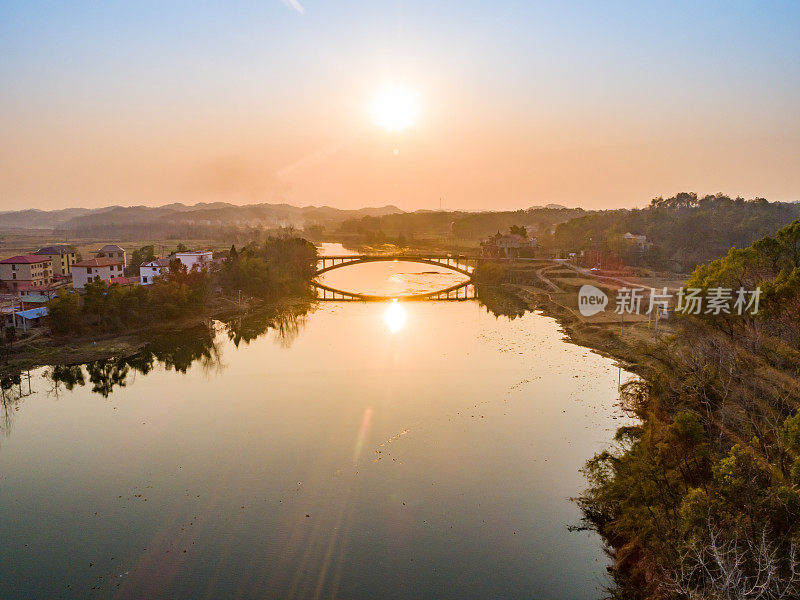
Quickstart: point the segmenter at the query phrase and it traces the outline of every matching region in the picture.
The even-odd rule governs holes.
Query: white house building
[[[112,278],[123,277],[124,260],[115,258],[101,257],[77,262],[72,265],[73,285],[74,289],[83,289],[88,282],[99,279],[110,283]]]
[[[140,281],[141,285],[152,285],[157,277],[161,275],[164,271],[168,270],[170,261],[168,258],[160,258],[140,265]]]
[[[194,268],[201,269],[209,267],[213,262],[213,253],[210,251],[188,251],[174,253],[170,258],[160,258],[140,265],[140,283],[143,285],[151,285],[155,279],[169,269],[169,265],[171,261],[177,259],[190,271]]]
[[[651,245],[648,241],[646,235],[642,235],[634,234],[628,232],[624,234],[623,238],[626,242],[631,243],[636,245],[639,250],[643,251]]]
[[[189,251],[185,252],[177,252],[173,255],[186,266],[187,270],[191,270],[195,265],[199,269],[209,266],[213,260],[213,253],[210,251]]]

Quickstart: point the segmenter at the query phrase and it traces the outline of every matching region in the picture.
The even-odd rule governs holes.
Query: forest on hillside
[[[578,500],[587,526],[597,530],[608,543],[614,559],[611,597],[628,600],[656,600],[679,598],[719,600],[800,598],[800,221],[796,221],[776,233],[695,270],[687,286],[702,289],[761,290],[759,311],[680,316],[676,332],[658,343],[641,348],[640,380],[627,385],[623,395],[626,408],[636,420],[616,432],[616,446],[593,457],[584,468],[590,486]]]
[[[683,192],[670,198],[654,198],[648,207],[642,209],[603,211],[579,216],[557,226],[552,242],[554,247],[566,252],[594,249],[619,254],[627,264],[639,262],[655,268],[678,271],[689,271],[699,264],[723,256],[732,248],[744,248],[766,235],[771,234],[800,216],[800,203],[769,202],[762,198],[747,200],[740,197],[732,198],[723,194],[700,197],[690,192]],[[621,237],[628,232],[638,235],[645,235],[650,244],[641,256],[631,257],[631,248]]]

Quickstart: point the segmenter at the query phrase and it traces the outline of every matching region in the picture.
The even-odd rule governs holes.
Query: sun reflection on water
[[[406,321],[407,317],[406,311],[402,304],[398,303],[397,299],[393,299],[387,308],[384,314],[384,320],[391,333],[396,333],[403,327]]]

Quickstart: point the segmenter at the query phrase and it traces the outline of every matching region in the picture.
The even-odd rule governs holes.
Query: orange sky
[[[248,15],[199,15],[187,24],[182,13],[173,16],[196,40],[154,34],[146,16],[123,27],[123,14],[11,14],[15,33],[0,44],[0,74],[9,85],[0,94],[3,143],[0,147],[0,210],[213,201],[330,205],[345,208],[394,204],[406,210],[443,207],[470,209],[509,209],[554,203],[589,208],[642,206],[653,197],[686,190],[782,200],[800,200],[800,124],[795,114],[800,86],[796,42],[781,23],[797,21],[796,10],[754,23],[755,15],[741,14],[728,27],[760,27],[763,34],[746,53],[727,42],[735,32],[713,30],[702,39],[704,22],[670,42],[679,50],[665,49],[643,34],[621,37],[612,18],[597,32],[598,20],[525,12],[511,5],[493,22],[478,4],[454,17],[409,4],[404,18],[359,10],[357,2],[334,14],[306,5],[302,14],[276,0],[253,31]],[[390,134],[373,124],[367,106],[372,95],[388,80],[399,81],[420,95],[421,114],[412,129]],[[102,19],[110,33],[90,33],[91,19]],[[630,18],[684,19],[681,15],[647,13]],[[229,18],[210,36],[206,18]],[[354,32],[338,29],[352,9],[349,22]]]

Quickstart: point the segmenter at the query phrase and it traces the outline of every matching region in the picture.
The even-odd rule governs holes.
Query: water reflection
[[[34,372],[33,388],[62,390],[62,399],[35,393],[17,413],[20,397],[30,389],[25,377],[4,383],[5,413],[16,427],[0,453],[0,505],[14,508],[0,515],[0,597],[11,600],[34,598],[234,598],[286,597],[401,598],[519,597],[593,599],[595,578],[602,575],[602,554],[597,539],[568,533],[564,525],[580,518],[569,498],[584,485],[577,468],[612,436],[618,372],[609,361],[565,342],[557,324],[538,314],[524,315],[493,297],[496,302],[405,302],[320,304],[311,315],[309,306],[242,317],[161,337],[135,356]]]
[[[305,326],[307,315],[311,307],[307,302],[289,304],[267,313],[253,313],[236,318],[224,324],[228,338],[238,348],[241,342],[248,344],[266,333],[271,329],[275,331],[276,337],[280,347],[289,348]]]
[[[158,336],[151,340],[141,352],[127,357],[115,357],[80,365],[58,365],[45,369],[42,375],[50,384],[48,393],[57,396],[64,390],[69,391],[90,383],[92,392],[107,398],[118,388],[126,387],[135,374],[146,375],[159,366],[165,370],[186,373],[194,366],[206,373],[218,372],[225,368],[221,357],[220,342],[216,339],[221,330],[237,349],[243,342],[246,346],[271,330],[280,348],[288,349],[302,332],[312,305],[304,302],[289,305],[263,312],[255,312],[213,325],[207,324]],[[496,287],[478,285],[478,301],[491,315],[513,319],[523,316],[529,309],[520,299]],[[2,410],[0,432],[7,434],[10,430],[14,411],[18,410],[21,400],[31,392],[19,376],[3,378],[2,383]],[[384,324],[392,334],[399,332],[407,322],[407,311],[403,303],[393,300],[383,314]]]
[[[394,299],[387,308],[384,314],[384,320],[391,333],[396,333],[403,327],[406,321],[407,317],[406,311],[402,304],[397,301],[397,299]]]
[[[49,393],[58,396],[62,389],[69,391],[90,383],[92,392],[107,398],[118,388],[126,387],[134,374],[146,375],[159,366],[168,371],[187,373],[194,365],[206,373],[221,371],[224,367],[221,356],[220,343],[216,338],[220,331],[238,348],[243,342],[246,346],[271,330],[280,347],[288,349],[301,333],[307,321],[308,314],[312,307],[307,303],[296,303],[266,312],[255,312],[213,325],[208,324],[162,335],[151,340],[141,352],[127,357],[110,358],[81,365],[57,365],[44,370],[43,376],[51,385]],[[523,316],[528,310],[527,306],[517,298],[497,288],[481,285],[478,289],[478,301],[491,315],[513,319]],[[17,406],[23,397],[21,381],[18,377],[3,379],[2,392],[4,426],[0,425],[5,432],[9,432],[12,418],[9,405]],[[407,311],[403,303],[393,300],[383,314],[384,324],[392,334],[399,332],[407,322]]]
[[[118,388],[126,387],[136,373],[146,375],[159,366],[165,370],[186,373],[193,367],[198,367],[205,373],[219,372],[224,368],[218,336],[220,328],[237,348],[243,341],[246,345],[272,329],[281,348],[288,348],[301,332],[309,309],[309,304],[297,304],[274,311],[250,314],[225,322],[203,325],[159,336],[150,341],[142,351],[131,356],[110,358],[91,362],[84,365],[58,365],[45,370],[42,375],[51,385],[50,392],[57,396],[62,388],[70,391],[77,387],[86,385],[87,377],[93,392],[107,398]],[[8,384],[4,383],[3,400],[16,394],[10,378]]]
[[[30,379],[30,375],[26,373],[27,385],[23,385],[23,376],[20,374],[0,379],[0,438],[7,437],[10,433],[16,413],[19,409],[19,405],[24,397],[31,394]]]
[[[529,306],[525,302],[515,295],[505,292],[499,286],[481,285],[476,285],[476,295],[480,304],[485,307],[487,311],[497,317],[502,316],[506,317],[511,320],[521,317],[531,310]]]

